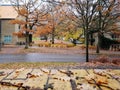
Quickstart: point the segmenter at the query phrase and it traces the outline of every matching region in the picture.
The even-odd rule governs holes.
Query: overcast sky
[[[0,0],[0,5],[10,4],[9,0]]]

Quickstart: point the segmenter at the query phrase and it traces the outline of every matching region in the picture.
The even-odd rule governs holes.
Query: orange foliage
[[[111,7],[107,9],[110,11],[114,10],[113,9],[113,6],[112,5]]]
[[[102,6],[98,6],[97,9],[99,11],[103,9],[103,7]]]
[[[51,25],[47,25],[45,26],[41,26],[37,27],[37,30],[35,34],[38,35],[42,35],[49,34],[52,30],[52,26]]]
[[[14,32],[13,35],[19,37],[24,37],[24,34],[21,32]]]
[[[23,7],[24,8],[19,9],[19,11],[18,11],[20,15],[25,16],[29,15],[28,14],[28,10],[27,9]]]
[[[21,25],[26,24],[26,22],[22,20],[14,19],[16,20],[11,20],[10,23],[13,24],[20,24]]]
[[[109,12],[109,10],[107,10],[103,12],[103,15],[107,15]]]

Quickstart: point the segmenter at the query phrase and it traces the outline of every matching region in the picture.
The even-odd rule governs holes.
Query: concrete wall
[[[1,23],[1,32],[2,36],[2,40],[5,44],[5,38],[6,36],[10,36],[11,37],[11,41],[10,42],[6,42],[6,44],[15,44],[17,41],[17,37],[15,36],[13,36],[13,32],[15,32],[15,25],[9,23],[9,20],[2,20]]]

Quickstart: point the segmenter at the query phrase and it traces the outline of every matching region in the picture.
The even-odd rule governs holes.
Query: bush
[[[37,46],[42,47],[50,47],[51,44],[47,42],[42,42],[37,44],[39,45]]]
[[[95,60],[102,63],[108,63],[109,62],[109,58],[105,56],[102,56],[98,58]]]
[[[64,48],[68,47],[67,46],[66,44],[56,43],[55,44],[51,44],[51,47]]]
[[[63,48],[68,48],[66,47],[70,48],[68,47],[74,47],[75,45],[74,44],[70,44],[58,43],[52,44],[48,42],[39,42],[37,45],[40,47],[50,47]]]
[[[79,40],[84,43],[85,43],[85,39],[84,38],[80,38]]]
[[[74,47],[76,45],[72,44],[67,44],[67,47]]]
[[[96,49],[96,47],[94,46],[89,45],[89,47],[88,45],[89,49]],[[86,47],[86,45],[81,45],[80,47],[81,49],[85,49]]]

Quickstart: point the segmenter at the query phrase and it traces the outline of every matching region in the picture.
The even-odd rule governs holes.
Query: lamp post
[[[99,29],[97,35],[98,35],[97,40],[98,38],[97,47],[96,53],[100,53],[100,36],[101,24],[102,17],[101,8],[99,10],[99,27],[98,25]],[[98,4],[99,6],[100,8],[101,6],[101,0],[99,0]]]

